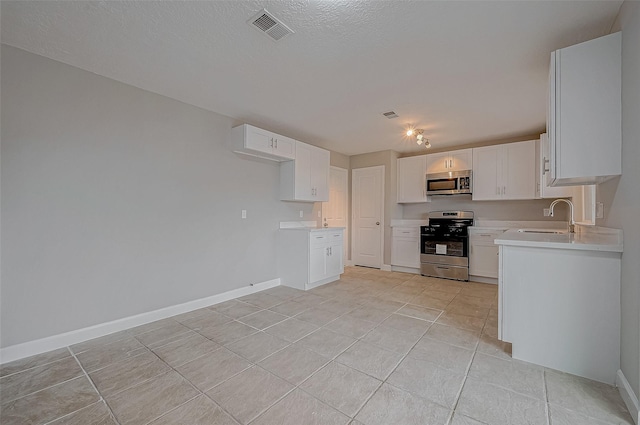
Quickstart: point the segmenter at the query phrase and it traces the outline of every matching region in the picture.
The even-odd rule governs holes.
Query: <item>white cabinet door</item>
[[[454,171],[459,171],[472,169],[473,161],[473,156],[472,149],[464,149],[461,150],[427,155],[427,173],[431,174],[436,173]]]
[[[232,147],[235,152],[246,154],[276,161],[287,161],[295,158],[295,140],[246,124],[232,128],[231,137]]]
[[[538,174],[537,183],[537,198],[555,198],[571,197],[573,194],[573,186],[555,187],[548,186],[551,180],[550,175],[550,164],[549,141],[546,133],[540,134],[540,139],[536,148],[537,152],[537,168],[536,173]]]
[[[296,142],[295,140],[281,135],[273,134],[273,153],[283,158],[295,159],[295,152]]]
[[[425,155],[397,159],[397,203],[414,203],[427,202],[427,199],[425,187],[426,181],[425,179],[427,166],[426,155]]]
[[[311,185],[312,199],[316,202],[324,202],[329,200],[329,180],[330,158],[330,152],[326,150],[314,147],[312,147],[311,164]]]
[[[326,276],[333,276],[341,274],[344,272],[343,257],[343,249],[342,238],[338,241],[333,241],[329,244],[328,248],[329,250],[326,262]]]
[[[300,142],[296,148],[296,158],[294,162],[294,173],[293,180],[295,199],[298,200],[312,201],[313,198],[311,182],[312,164],[312,150],[310,146]]]
[[[501,175],[501,146],[488,146],[473,149],[473,183],[472,200],[490,200],[501,199],[502,194]]]
[[[473,149],[473,200],[524,199],[536,199],[536,178],[535,141],[525,141],[500,145],[490,146]]]
[[[326,276],[326,266],[329,247],[325,244],[319,244],[317,245],[312,245],[309,252],[310,257],[309,262],[309,283],[316,282],[325,278]]]
[[[420,268],[420,254],[419,229],[417,228],[394,227],[392,230],[392,246],[391,265],[412,268]]]
[[[273,133],[256,127],[251,126],[247,126],[246,132],[245,147],[257,151],[272,154],[273,152],[272,146],[273,142]]]
[[[300,142],[296,142],[295,148],[296,156],[295,160],[291,161],[283,162],[280,167],[280,180],[281,200],[292,201],[319,202],[324,202],[329,200],[329,181],[330,155],[329,151],[310,145]]]
[[[511,143],[503,145],[502,174],[502,184],[503,188],[502,199],[534,199],[536,188],[535,149],[535,141],[526,141],[524,142]]]
[[[442,152],[444,153],[430,154],[426,155],[427,163],[427,173],[430,174],[444,172],[449,171],[450,156],[450,152]]]
[[[451,152],[450,167],[447,171],[459,171],[468,170],[472,169],[473,160],[472,149],[462,149],[464,150],[455,151]]]
[[[499,260],[499,249],[497,245],[470,242],[469,274],[475,276],[494,278],[498,278]]]
[[[622,139],[621,132],[621,33],[619,32],[555,51],[551,55],[549,82],[549,107],[547,125],[547,132],[550,142],[551,178],[553,186],[561,186],[587,184],[597,184],[621,174]]]

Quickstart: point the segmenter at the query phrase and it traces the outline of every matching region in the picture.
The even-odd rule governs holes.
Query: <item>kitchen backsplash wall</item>
[[[402,219],[425,219],[429,211],[456,210],[466,210],[473,211],[476,219],[481,219],[513,221],[540,221],[567,220],[568,210],[564,205],[558,205],[558,210],[554,217],[544,217],[543,209],[548,208],[553,199],[535,200],[501,201],[472,201],[470,195],[454,196],[432,196],[432,202],[419,204],[404,204]]]

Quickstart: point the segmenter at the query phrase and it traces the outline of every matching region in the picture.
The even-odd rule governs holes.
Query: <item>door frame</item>
[[[355,173],[362,170],[377,170],[381,173],[380,186],[380,224],[380,245],[379,249],[380,257],[380,269],[384,269],[384,245],[385,223],[384,219],[385,201],[385,165],[378,165],[376,166],[356,168],[351,170],[351,230],[351,264],[355,266],[354,255],[357,246],[356,239],[355,210],[353,201],[356,197],[357,192],[355,186],[356,179],[354,177]]]

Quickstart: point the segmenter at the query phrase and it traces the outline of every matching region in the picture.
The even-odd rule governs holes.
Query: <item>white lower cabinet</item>
[[[420,231],[419,227],[392,227],[392,243],[391,264],[392,266],[419,269],[420,267]]]
[[[343,229],[332,228],[312,229],[297,228],[295,229],[283,229],[279,230],[278,251],[278,272],[282,285],[304,290],[310,289],[323,284],[338,280],[344,271],[343,256]]]
[[[469,274],[472,276],[493,279],[497,279],[499,270],[499,248],[494,242],[495,238],[502,234],[506,229],[502,229],[488,230],[469,228]]]

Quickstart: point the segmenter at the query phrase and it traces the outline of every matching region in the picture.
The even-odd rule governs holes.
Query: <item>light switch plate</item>
[[[302,218],[303,218],[303,210],[300,210],[299,213],[299,217]]]
[[[544,208],[543,210],[543,214],[545,217],[549,217],[550,215],[550,209],[548,208]]]
[[[246,219],[247,217],[247,210],[241,210],[241,217],[242,219]]]
[[[597,202],[596,205],[596,218],[599,219],[603,219],[604,217],[604,204],[601,202]]]

